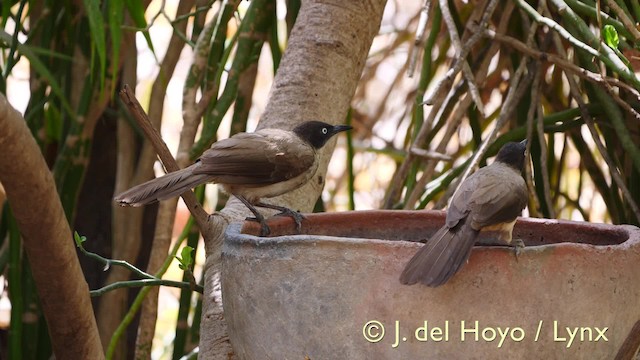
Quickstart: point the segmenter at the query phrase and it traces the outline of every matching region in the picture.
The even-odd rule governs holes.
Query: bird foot
[[[286,207],[270,204],[260,202],[255,204],[256,206],[260,207],[267,208],[280,211],[274,216],[287,216],[291,217],[294,221],[296,225],[296,229],[299,233],[301,231],[302,221],[305,217],[297,211],[292,210]]]
[[[259,217],[246,217],[247,222],[248,221],[252,221],[260,223],[261,230],[260,231],[260,235],[258,235],[262,237],[267,236],[270,234],[270,229],[266,223],[266,220],[261,216]]]
[[[302,220],[306,219],[307,218],[298,211],[295,211],[287,208],[283,208],[283,210],[275,215],[276,216],[287,216],[291,217],[294,221],[296,225],[296,229],[299,234],[301,232],[302,224]]]

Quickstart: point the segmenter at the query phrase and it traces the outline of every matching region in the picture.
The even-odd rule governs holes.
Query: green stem
[[[584,16],[588,16],[592,18],[592,19],[596,19],[598,15],[595,8],[577,0],[565,0],[566,3],[577,13]],[[600,11],[600,16],[604,25],[611,25],[622,35],[626,38],[631,40],[633,37],[623,24],[606,13]]]
[[[191,301],[193,294],[192,287],[186,287],[181,289],[180,296],[177,320],[176,331],[174,340],[173,359],[177,360],[184,354],[186,349],[189,330],[188,318],[191,307]],[[194,262],[196,257],[197,247],[200,235],[197,227],[191,227],[187,240],[187,246],[194,248],[193,255]],[[191,271],[185,271],[183,274],[182,282],[189,284],[192,279],[192,275]],[[200,195],[204,195],[204,191],[200,191]],[[196,285],[201,289],[204,288],[200,285]],[[202,295],[203,291],[197,291]]]
[[[603,111],[606,115],[605,119],[609,120],[612,125],[620,143],[626,155],[630,156],[633,166],[640,171],[640,150],[631,136],[631,133],[627,127],[622,112],[616,103],[606,91],[601,88],[590,83],[585,83],[588,95],[592,102],[599,102],[603,108]],[[597,71],[594,65],[585,54],[578,53],[578,58],[583,67],[591,71]],[[615,153],[610,155],[614,157]]]
[[[546,25],[560,34],[565,39],[571,43],[574,47],[596,57],[619,75],[632,83],[635,88],[640,90],[640,80],[609,47],[603,44],[594,36],[589,27],[563,0],[551,0],[566,23],[573,24],[582,38],[586,39],[586,43],[575,37],[570,32],[553,20],[541,15],[524,0],[515,0],[520,7],[539,23]]]
[[[282,50],[280,47],[278,32],[277,3],[273,8],[272,19],[272,23],[270,28],[270,32],[269,43],[272,56],[273,66],[273,73],[276,73],[280,63],[282,56]]]
[[[156,279],[153,275],[147,273],[139,269],[133,265],[127,262],[122,260],[118,260],[110,259],[103,257],[95,253],[90,252],[85,249],[82,244],[77,244],[77,246],[84,255],[101,263],[105,264],[105,270],[107,270],[112,266],[119,266],[123,267],[127,269],[136,275],[145,279]]]
[[[427,186],[428,190],[416,209],[424,209],[429,202],[433,200],[436,196],[447,188],[453,180],[465,170],[471,160],[471,156],[463,163],[455,167],[448,172],[444,174],[432,181]],[[501,146],[510,141],[514,141],[526,137],[526,126],[521,126],[510,131],[498,137],[488,148],[483,160],[497,153]],[[543,121],[545,125],[545,132],[548,126],[553,126],[559,122],[570,122],[576,126],[583,123],[582,121],[578,122],[573,121],[576,117],[580,115],[580,108],[574,108],[546,116]],[[592,113],[600,111],[600,106],[594,104],[590,104],[587,109]]]
[[[265,33],[271,22],[271,6],[275,6],[273,2],[268,0],[255,0],[250,3],[245,16],[240,26],[238,33],[238,42],[233,63],[228,73],[227,81],[222,94],[217,101],[210,118],[206,119],[204,123],[201,136],[191,149],[190,154],[192,160],[196,158],[213,143],[218,125],[236,98],[240,76],[255,60],[251,55],[255,51],[255,47],[260,46],[264,42],[264,38],[256,38],[256,34]]]
[[[120,281],[103,287],[99,289],[90,291],[90,295],[93,297],[100,296],[110,291],[123,288],[151,287],[152,286],[161,286],[176,287],[174,288],[193,290],[203,294],[203,287],[199,285],[194,285],[189,282],[167,280],[156,278],[152,279],[145,279],[124,281]]]
[[[355,177],[353,165],[354,153],[353,140],[353,136],[351,131],[346,132],[347,140],[347,156],[346,160],[347,166],[348,187],[349,205],[349,210],[355,210]],[[346,122],[347,126],[352,124],[352,108],[349,108],[347,115]]]
[[[124,334],[127,328],[133,321],[137,312],[138,312],[141,307],[146,296],[152,288],[148,286],[140,290],[140,291],[134,300],[129,310],[113,334],[107,347],[105,358],[108,360],[113,358],[119,340]],[[182,243],[187,236],[190,228],[193,225],[194,221],[193,217],[190,217],[186,225],[168,256],[159,271],[155,274],[155,278],[161,278],[167,270],[175,257]]]
[[[424,46],[423,59],[419,82],[416,91],[416,97],[414,103],[414,107],[412,123],[411,127],[413,130],[411,134],[412,139],[416,138],[424,122],[424,98],[427,87],[433,78],[434,73],[432,56],[434,47],[440,33],[442,18],[442,14],[437,2],[432,11],[433,18],[430,31]],[[420,169],[420,162],[414,162],[411,167],[405,182],[406,192],[411,193],[415,185],[417,175]]]
[[[13,34],[11,37],[10,48],[8,56],[6,58],[6,65],[3,72],[3,78],[6,79],[9,75],[15,64],[17,59],[15,55],[19,43],[18,36],[21,29],[22,23],[17,22]],[[28,1],[22,0],[17,13],[14,19],[22,19],[23,10]]]

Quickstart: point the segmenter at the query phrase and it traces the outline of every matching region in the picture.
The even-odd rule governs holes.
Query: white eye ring
[[[322,129],[322,133],[326,135],[328,133],[328,129],[325,127],[323,128]]]

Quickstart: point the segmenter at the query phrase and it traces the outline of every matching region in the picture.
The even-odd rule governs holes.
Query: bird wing
[[[452,199],[447,215],[447,226],[452,227],[465,217],[470,215],[472,228],[478,230],[484,227],[514,220],[526,205],[528,197],[525,183],[521,175],[514,170],[505,165],[495,163],[479,170],[467,179]]]
[[[266,129],[252,133],[241,133],[215,143],[199,159],[200,165],[194,170],[194,174],[209,174],[215,182],[223,184],[227,183],[258,186],[276,183],[296,177],[313,165],[315,158],[315,150],[291,132],[272,129]]]

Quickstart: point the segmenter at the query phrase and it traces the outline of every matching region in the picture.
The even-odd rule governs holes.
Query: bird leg
[[[287,216],[291,217],[294,221],[296,225],[296,231],[301,232],[302,220],[306,218],[299,212],[293,210],[286,207],[260,202],[254,204],[259,207],[267,208],[277,210],[281,212],[274,216]]]
[[[514,247],[514,249],[516,261],[518,261],[520,255],[525,247],[525,244],[523,240],[521,239],[513,239],[510,245]]]
[[[246,220],[251,221],[255,221],[259,222],[261,227],[260,236],[266,236],[270,234],[270,230],[263,215],[259,213],[255,206],[248,201],[245,197],[239,195],[235,195],[254,215],[256,217],[247,217]],[[256,206],[260,206],[258,203]]]
[[[525,242],[521,239],[512,239],[510,234],[497,233],[495,234],[490,234],[493,236],[484,236],[480,239],[478,241],[479,244],[487,246],[508,246],[513,248],[516,261],[518,261],[520,255],[525,247]]]

